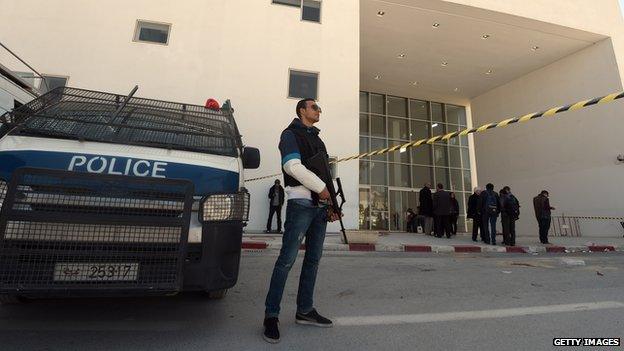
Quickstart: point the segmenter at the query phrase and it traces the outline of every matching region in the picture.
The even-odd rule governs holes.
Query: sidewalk
[[[516,247],[506,247],[501,245],[502,237],[498,238],[499,242],[496,246],[473,242],[469,234],[459,234],[451,239],[426,236],[420,233],[390,233],[379,237],[377,244],[342,244],[341,234],[328,233],[324,245],[324,251],[366,251],[389,252],[423,252],[444,253],[457,252],[486,253],[490,252],[501,253],[540,253],[553,252],[557,253],[580,252],[624,251],[624,237],[548,237],[552,245],[544,245],[540,243],[537,237],[516,237]],[[258,232],[244,233],[242,248],[248,250],[279,250],[281,246],[281,234],[266,234]]]

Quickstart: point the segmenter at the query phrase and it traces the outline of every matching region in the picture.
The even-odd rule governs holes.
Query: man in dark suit
[[[280,184],[280,180],[275,180],[275,184],[270,190],[268,196],[270,200],[270,213],[268,219],[266,233],[271,232],[271,228],[273,216],[276,212],[277,216],[277,232],[281,233],[282,223],[281,216],[282,208],[284,201],[284,189]]]
[[[538,222],[539,228],[539,236],[541,244],[550,244],[548,240],[548,233],[550,228],[551,222],[551,211],[556,209],[550,205],[549,198],[549,192],[543,189],[538,196],[533,199],[534,207],[536,218]]]
[[[450,219],[451,207],[451,198],[450,193],[444,190],[443,184],[439,183],[437,185],[437,190],[435,194],[433,194],[433,211],[437,222],[436,229],[436,236],[440,238],[445,234],[447,238],[451,237]]]
[[[476,242],[481,225],[482,219],[480,203],[480,197],[481,189],[477,187],[474,188],[474,193],[469,197],[468,201],[467,218],[473,219],[472,236],[472,241]],[[481,229],[481,239],[484,243],[486,240]]]
[[[419,210],[418,215],[423,217],[424,221],[423,232],[427,235],[431,235],[432,231],[433,223],[433,206],[432,193],[430,189],[431,185],[432,184],[426,183],[420,191],[419,196]]]

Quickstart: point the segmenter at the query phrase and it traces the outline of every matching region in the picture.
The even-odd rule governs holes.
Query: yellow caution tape
[[[353,160],[371,156],[379,155],[400,150],[405,150],[425,144],[432,144],[438,141],[443,140],[447,141],[458,136],[464,136],[475,133],[497,128],[502,128],[515,123],[525,122],[542,117],[550,117],[566,111],[573,111],[595,105],[605,104],[624,97],[624,91],[598,97],[593,99],[585,100],[575,103],[548,109],[541,112],[532,113],[519,117],[506,119],[496,123],[491,123],[483,125],[477,128],[471,128],[442,135],[438,135],[431,138],[408,142],[404,144],[360,154],[349,156],[330,162],[331,164]],[[270,175],[246,180],[247,182],[276,177],[282,175],[280,173]],[[587,219],[603,219],[603,217],[587,217]],[[604,217],[604,219],[622,219],[615,217]],[[580,219],[586,217],[576,217]]]

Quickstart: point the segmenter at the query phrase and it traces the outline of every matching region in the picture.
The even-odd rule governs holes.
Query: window
[[[318,73],[306,72],[300,71],[290,70],[289,75],[289,90],[288,97],[293,98],[297,98],[301,99],[310,98],[317,100],[318,98]]]
[[[54,89],[60,87],[66,86],[68,81],[69,77],[57,76],[42,74],[43,78],[44,78],[40,84],[39,89],[42,94]]]
[[[22,80],[24,81],[32,87],[36,86],[35,85],[35,81],[36,77],[35,77],[34,73],[30,72],[23,72],[15,71],[14,73]]]
[[[170,29],[171,25],[168,24],[149,22],[138,20],[135,32],[134,41],[140,42],[144,42],[162,44],[167,45],[168,43]]]
[[[285,5],[290,6],[297,7],[301,7],[301,0],[273,0],[272,3],[275,4]]]
[[[302,13],[302,20],[320,23],[321,17],[321,2],[313,0],[303,0]]]
[[[272,0],[272,4],[284,5],[299,8],[301,9],[301,20],[320,23],[321,19],[321,1],[319,0]]]
[[[360,229],[381,229],[402,230],[405,217],[405,204],[415,209],[418,200],[411,201],[402,196],[413,194],[416,200],[420,188],[426,183],[443,183],[445,188],[456,192],[460,206],[460,216],[458,222],[462,228],[465,226],[464,197],[470,195],[472,185],[467,137],[462,137],[439,141],[431,145],[425,144],[400,152],[400,150],[360,159],[360,184],[365,191],[360,193],[360,199],[364,205],[360,210]],[[465,107],[371,92],[361,91],[359,97],[360,153],[403,144],[408,141],[420,140],[465,129],[466,118]]]

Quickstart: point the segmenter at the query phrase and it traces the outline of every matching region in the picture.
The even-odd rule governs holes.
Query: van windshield
[[[236,157],[241,146],[241,140],[233,116],[233,111],[228,105],[219,110],[209,110],[201,106],[131,97],[123,109],[119,110],[127,96],[65,87],[60,87],[49,92],[13,111],[8,120],[14,127],[10,135],[33,136],[145,146],[199,152]]]

